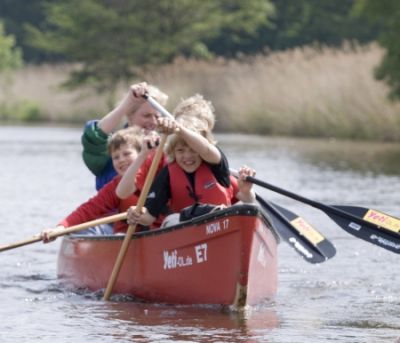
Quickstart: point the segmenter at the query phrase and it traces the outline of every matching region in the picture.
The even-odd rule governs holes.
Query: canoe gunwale
[[[271,230],[278,244],[280,239],[273,227],[271,220],[259,206],[254,204],[239,204],[241,205],[236,205],[217,211],[210,213],[179,223],[175,225],[163,228],[150,230],[136,233],[132,236],[132,240],[147,237],[160,235],[169,232],[185,228],[189,225],[192,226],[203,225],[216,219],[234,215],[251,216],[257,216],[267,223],[267,227]],[[65,236],[70,239],[101,240],[123,240],[126,235],[90,235],[76,233]]]

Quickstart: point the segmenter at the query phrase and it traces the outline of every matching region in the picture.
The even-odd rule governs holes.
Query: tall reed
[[[181,59],[177,59],[174,63],[153,70],[146,75],[147,81],[155,84],[170,94],[169,108],[173,109],[180,99],[199,92],[214,103],[217,114],[217,130],[276,135],[324,137],[394,141],[400,141],[400,104],[389,101],[387,97],[388,90],[385,84],[374,79],[373,71],[382,58],[383,50],[375,44],[364,46],[348,44],[339,49],[323,47],[305,47],[235,60],[217,59],[211,62]],[[35,67],[29,66],[16,74],[6,97],[0,95],[0,102],[27,99],[38,103],[46,120],[78,122],[97,117],[106,113],[105,97],[100,97],[88,91],[70,93],[60,90],[58,86],[66,77],[69,66],[47,66]],[[128,88],[125,84],[119,91],[122,96]]]
[[[151,78],[176,94],[188,95],[196,91],[202,93],[214,103],[218,113],[218,129],[224,130],[276,135],[328,137],[380,140],[400,140],[400,104],[391,102],[387,98],[388,89],[385,84],[374,80],[373,71],[382,58],[383,52],[376,44],[367,46],[347,45],[339,49],[306,47],[265,55],[261,55],[242,61],[232,61],[218,60],[211,63],[196,61],[176,61],[174,65],[166,67],[154,73]]]

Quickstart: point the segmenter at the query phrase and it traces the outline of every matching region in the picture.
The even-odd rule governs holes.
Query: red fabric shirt
[[[140,191],[142,190],[145,183],[146,179],[147,176],[154,158],[155,152],[154,152],[150,154],[142,164],[140,168],[137,172],[135,180],[136,188]],[[164,154],[160,160],[160,161],[156,171],[156,175],[160,172],[163,167],[168,164],[167,163],[166,157]]]
[[[118,212],[124,212],[131,205],[136,205],[137,201],[137,194],[134,195],[124,200],[119,199],[116,194],[116,188],[121,178],[120,176],[117,176],[109,182],[102,188],[98,192],[95,196],[91,198],[80,206],[60,222],[59,225],[63,225],[65,227],[73,226],[93,220],[108,216]],[[114,228],[114,232],[126,232],[128,226],[125,221],[115,222]]]

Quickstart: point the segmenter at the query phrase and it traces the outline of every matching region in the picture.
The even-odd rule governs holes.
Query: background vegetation
[[[64,122],[81,122],[105,113],[126,90],[129,84],[141,79],[154,83],[171,95],[170,108],[174,107],[180,98],[199,92],[213,101],[218,113],[218,129],[280,135],[319,136],[388,140],[399,140],[400,111],[396,99],[400,97],[400,49],[397,37],[400,30],[400,2],[393,0],[374,1],[370,0],[212,0],[208,1],[192,0],[88,0],[48,1],[0,0],[0,20],[5,27],[0,32],[0,118],[11,120],[38,120]],[[8,62],[3,64],[2,56],[13,56]],[[11,73],[23,61],[26,65]]]

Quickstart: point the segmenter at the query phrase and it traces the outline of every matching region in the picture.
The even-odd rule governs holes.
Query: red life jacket
[[[184,208],[198,203],[219,205],[223,204],[229,207],[232,203],[232,199],[234,196],[234,188],[232,184],[227,188],[218,183],[209,166],[203,162],[195,172],[194,179],[194,190],[187,176],[181,167],[175,162],[168,165],[170,179],[171,197],[169,206],[172,212],[179,212]]]
[[[125,199],[120,199],[119,208],[118,207],[119,213],[121,213],[126,212],[129,208],[130,207],[136,205],[138,201],[140,194],[139,190],[138,192],[137,190],[134,194]],[[114,234],[117,233],[126,233],[128,226],[127,222],[125,220],[123,221],[116,221],[113,227]]]

